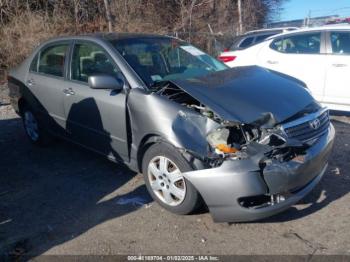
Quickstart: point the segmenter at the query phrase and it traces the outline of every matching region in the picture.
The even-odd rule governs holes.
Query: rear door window
[[[63,44],[51,45],[40,52],[39,61],[38,71],[41,73],[59,77],[63,77],[64,75],[64,68],[67,50],[68,50],[69,43],[65,43]]]
[[[277,51],[289,54],[320,54],[320,45],[321,33],[317,32],[318,33],[296,34],[298,35],[287,36],[283,38],[276,39],[270,46],[273,49]]]
[[[349,31],[347,32],[331,32],[330,36],[332,51],[333,54],[350,54],[350,33]]]

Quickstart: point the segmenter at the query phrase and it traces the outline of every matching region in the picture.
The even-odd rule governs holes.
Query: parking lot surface
[[[42,254],[93,254],[98,255],[121,254],[246,254],[350,254],[350,118],[342,116],[332,117],[336,130],[336,141],[328,169],[322,181],[304,200],[281,214],[255,223],[214,223],[206,211],[196,215],[184,216],[174,215],[164,210],[151,200],[145,188],[141,174],[137,174],[100,156],[57,139],[50,147],[36,147],[30,144],[25,135],[20,118],[14,113],[8,103],[6,92],[2,88],[0,99],[0,252],[20,256],[27,254],[34,256]]]

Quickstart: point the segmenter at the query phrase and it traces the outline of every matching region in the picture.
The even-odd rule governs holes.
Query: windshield
[[[176,39],[162,37],[164,38],[132,38],[115,40],[111,41],[113,45],[125,59],[128,63],[148,86],[151,87],[165,81],[177,79],[186,79],[206,75],[210,73],[227,69],[228,67],[212,57],[195,47],[185,42]]]

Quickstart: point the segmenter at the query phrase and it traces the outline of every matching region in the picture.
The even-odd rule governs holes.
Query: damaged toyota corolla
[[[28,59],[10,73],[9,78],[10,97],[14,108],[23,119],[25,131],[32,142],[38,144],[46,143],[51,135],[59,136],[104,155],[114,161],[126,164],[133,170],[144,173],[146,186],[153,199],[166,209],[177,214],[190,214],[204,204],[208,207],[215,221],[220,222],[250,221],[264,218],[283,211],[297,202],[315,187],[325,172],[335,133],[329,118],[328,110],[318,105],[301,81],[260,67],[245,67],[230,69],[220,62],[193,46],[176,38],[154,35],[132,34],[96,34],[84,36],[63,37],[50,40],[39,46]]]

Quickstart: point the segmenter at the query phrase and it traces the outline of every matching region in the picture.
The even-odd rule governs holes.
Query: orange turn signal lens
[[[235,153],[239,150],[238,149],[230,147],[224,144],[219,144],[215,147],[219,150],[224,153]]]

